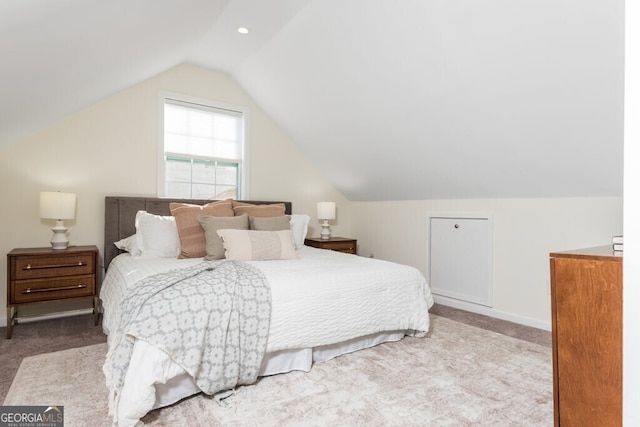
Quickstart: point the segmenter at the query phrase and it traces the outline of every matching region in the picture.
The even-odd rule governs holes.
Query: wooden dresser
[[[552,326],[554,403],[554,426],[574,427],[602,426],[622,426],[622,284],[623,262],[622,252],[614,252],[611,245],[550,254],[551,281]]]

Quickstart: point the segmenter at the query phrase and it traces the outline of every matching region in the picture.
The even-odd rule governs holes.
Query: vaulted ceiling
[[[116,92],[184,62],[229,73],[343,194],[351,200],[406,200],[466,198],[622,196],[623,126],[624,0],[39,0],[3,0],[0,4],[0,143],[10,143]],[[251,29],[247,36],[237,33],[239,25]]]

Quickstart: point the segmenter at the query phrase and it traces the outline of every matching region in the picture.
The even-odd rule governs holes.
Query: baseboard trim
[[[433,295],[434,301],[438,304],[492,317],[507,321],[544,330],[551,331],[551,322],[544,322],[539,320],[517,315],[512,313],[505,312],[489,307],[463,301],[439,295]]]

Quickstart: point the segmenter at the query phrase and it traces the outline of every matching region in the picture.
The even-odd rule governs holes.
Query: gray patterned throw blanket
[[[249,384],[256,381],[266,346],[270,322],[271,304],[271,294],[268,282],[260,270],[244,262],[228,260],[201,263],[192,267],[166,272],[141,280],[123,303],[123,316],[108,351],[104,369],[110,393],[110,408],[115,409],[129,364],[135,340],[143,340],[163,350],[193,378],[200,389],[210,395],[243,384]]]

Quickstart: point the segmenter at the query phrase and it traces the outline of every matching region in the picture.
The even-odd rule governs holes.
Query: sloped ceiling
[[[102,0],[48,1],[5,0],[0,3],[0,143],[9,143],[99,99],[185,61],[231,74],[349,200],[407,200],[464,198],[622,196],[623,132],[623,0],[233,0]],[[236,32],[237,26],[246,26],[252,31],[244,37]]]

